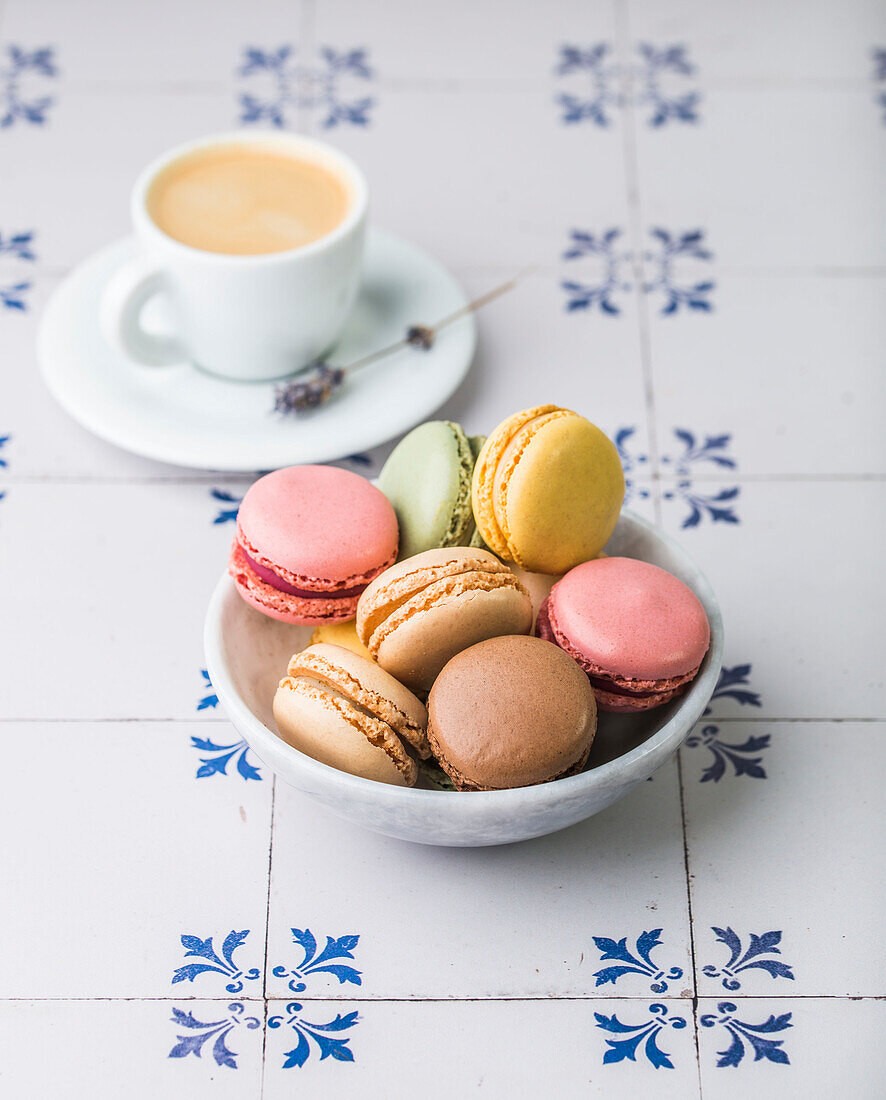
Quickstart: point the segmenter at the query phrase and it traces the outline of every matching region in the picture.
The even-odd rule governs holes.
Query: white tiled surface
[[[881,635],[886,456],[882,435],[885,109],[872,51],[886,48],[886,15],[872,0],[729,4],[619,0],[593,5],[496,0],[429,5],[331,0],[119,4],[110,0],[0,0],[0,72],[10,72],[9,46],[54,52],[20,71],[16,95],[45,119],[40,125],[19,113],[0,133],[0,378],[0,749],[2,760],[0,1094],[17,1098],[338,1095],[634,1096],[877,1098],[884,1094],[882,916],[886,718]],[[489,851],[423,850],[355,831],[274,782],[237,741],[201,674],[201,612],[224,561],[236,502],[249,480],[174,469],[128,456],[90,437],[51,404],[36,373],[33,344],[40,308],[69,266],[126,229],[127,187],[140,165],[171,142],[238,123],[244,95],[269,105],[275,70],[242,74],[247,47],[272,60],[288,44],[282,65],[303,95],[277,105],[284,122],[339,142],[367,167],[378,223],[418,240],[451,265],[475,294],[529,264],[535,273],[481,314],[477,366],[443,411],[478,433],[518,407],[551,400],[579,408],[621,441],[633,506],[680,538],[710,576],[726,613],[728,677],[678,760],[600,817],[554,837]],[[315,103],[325,48],[366,53],[335,81],[335,103]],[[366,119],[323,128],[335,104]],[[32,260],[4,242],[30,231]],[[355,469],[377,472],[388,444]],[[0,76],[0,119],[8,109],[7,76]],[[632,954],[626,973],[603,954]]]

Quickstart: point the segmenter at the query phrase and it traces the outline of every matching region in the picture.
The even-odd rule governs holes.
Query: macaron
[[[532,572],[561,574],[600,553],[613,531],[624,499],[624,476],[616,447],[601,430],[577,413],[552,405],[544,405],[515,414],[500,424],[488,437],[475,464],[472,486],[472,504],[477,528],[488,547],[501,558]]]
[[[285,623],[312,625],[346,620],[355,616],[358,598],[370,581],[396,560],[398,545],[397,519],[387,498],[367,480],[354,473],[334,467],[309,465],[285,468],[263,476],[249,488],[239,508],[236,531],[229,559],[229,571],[242,598],[262,613]]]
[[[356,632],[356,624],[354,618],[346,621],[328,623],[315,627],[311,635],[310,644],[325,643],[340,646],[371,660],[371,655],[359,639]]]
[[[427,713],[423,704],[401,684],[373,662],[341,647],[322,643],[310,646],[290,659],[287,676],[280,681],[272,706],[279,733],[293,747],[317,760],[348,773],[394,785],[414,786],[418,772],[415,757],[427,758],[430,754],[426,736]]]
[[[430,550],[400,562],[375,579],[361,596],[357,608],[357,634],[380,666],[414,691],[427,692],[442,668],[455,654],[481,640],[507,634],[527,634],[531,628],[532,610],[529,595],[510,569],[489,552],[479,549],[457,547]]]
[[[400,557],[405,558],[433,548],[468,545],[475,533],[471,496],[471,483],[475,461],[485,437],[469,437],[459,425],[450,421],[431,421],[422,424],[407,434],[394,449],[381,470],[377,484],[394,506],[400,529]]]
[[[703,605],[687,585],[666,571],[649,563],[623,557],[611,557],[583,563],[566,574],[554,587],[538,614],[537,635],[556,643],[584,669],[592,684],[600,711],[637,712],[663,705],[682,693],[697,674],[710,642],[710,629]]]
[[[428,702],[428,737],[433,754],[458,790],[495,790],[543,783],[579,772],[585,766],[596,730],[597,715],[594,694],[586,675],[561,649],[537,637],[508,636],[486,640],[460,652],[447,663],[432,687]]]

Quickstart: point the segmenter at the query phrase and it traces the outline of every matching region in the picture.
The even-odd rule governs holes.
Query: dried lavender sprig
[[[443,318],[433,326],[413,325],[408,328],[403,338],[371,353],[344,367],[330,367],[323,361],[318,361],[306,369],[315,371],[311,376],[302,375],[275,388],[274,411],[283,415],[304,413],[324,405],[343,384],[348,376],[406,347],[428,350],[433,346],[440,330],[487,304],[512,289],[535,268],[527,268],[512,278]]]

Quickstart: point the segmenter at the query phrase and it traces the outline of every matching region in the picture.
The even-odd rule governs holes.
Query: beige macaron
[[[456,653],[480,641],[501,635],[528,634],[532,624],[532,608],[529,594],[510,569],[489,551],[467,547],[455,547],[425,551],[394,565],[370,583],[358,602],[357,631],[361,641],[384,669],[415,691],[427,692],[442,668]]]
[[[414,757],[427,758],[430,752],[426,736],[427,713],[425,707],[408,689],[370,660],[340,646],[322,643],[310,646],[290,659],[287,676],[280,681],[272,707],[280,735],[292,746],[315,759],[350,774],[395,785],[413,786],[417,779],[417,767]]]

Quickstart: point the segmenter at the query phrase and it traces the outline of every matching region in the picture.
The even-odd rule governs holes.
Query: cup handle
[[[181,343],[174,337],[147,332],[142,326],[140,318],[142,310],[149,300],[166,289],[164,274],[155,264],[143,257],[136,257],[121,267],[113,274],[105,288],[100,305],[100,326],[106,340],[118,352],[141,365],[155,367],[179,365],[188,359]]]

